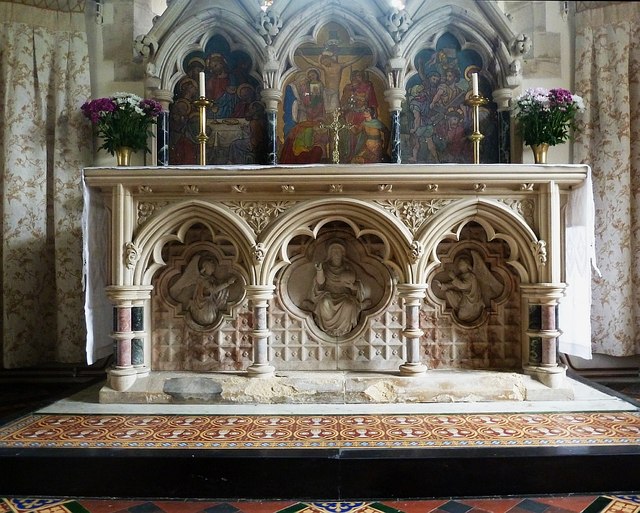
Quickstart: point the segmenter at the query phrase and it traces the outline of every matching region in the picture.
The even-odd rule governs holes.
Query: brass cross
[[[340,116],[341,112],[340,109],[336,109],[333,113],[333,121],[328,124],[322,123],[318,126],[323,129],[326,129],[333,132],[333,141],[332,162],[335,164],[339,164],[340,160],[339,147],[339,132],[346,128],[350,129],[354,126],[345,122],[340,122]]]

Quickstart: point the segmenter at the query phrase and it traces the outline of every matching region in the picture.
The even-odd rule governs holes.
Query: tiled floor
[[[551,497],[451,499],[411,501],[347,502],[307,502],[285,501],[253,502],[173,501],[162,500],[154,501],[69,499],[65,500],[45,499],[4,499],[0,506],[0,512],[5,513],[13,512],[50,513],[278,513],[466,513],[640,513],[640,496],[622,496],[578,495],[566,497]]]
[[[571,451],[606,450],[608,446],[628,452],[640,448],[640,411],[634,401],[611,410],[598,399],[598,411],[504,412],[420,412],[348,415],[344,412],[316,415],[297,413],[248,415],[245,411],[234,415],[224,412],[195,414],[187,409],[164,413],[151,410],[134,414],[128,411],[102,411],[100,405],[64,401],[0,425],[0,449],[7,451],[42,448],[55,453],[82,449],[112,456],[130,453],[133,463],[138,449],[151,449],[155,452],[172,453],[185,449],[221,453],[244,444],[242,448],[295,450],[336,449],[378,450],[387,443],[387,451],[397,446],[419,450],[460,451],[466,446],[477,452],[562,449]],[[638,489],[623,488],[626,496],[619,496],[610,487],[597,494],[566,494],[562,496],[522,495],[478,498],[452,497],[421,500],[379,500],[375,502],[300,502],[293,500],[228,500],[238,495],[225,495],[225,502],[209,500],[138,500],[82,498],[71,492],[68,498],[0,499],[0,512],[75,513],[203,513],[588,513],[640,513],[640,472],[637,476]],[[638,469],[627,469],[633,475]],[[485,477],[479,472],[476,479]]]

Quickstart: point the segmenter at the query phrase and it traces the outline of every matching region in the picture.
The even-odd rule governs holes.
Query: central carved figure
[[[328,248],[326,261],[315,264],[316,268],[316,274],[313,283],[310,298],[314,306],[314,319],[319,328],[326,333],[333,336],[342,336],[352,331],[358,323],[360,313],[368,304],[362,283],[358,280],[356,271],[346,260],[346,248],[340,243],[333,243]]]

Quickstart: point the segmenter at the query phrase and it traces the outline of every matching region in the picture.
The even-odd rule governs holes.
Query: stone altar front
[[[105,292],[110,302],[115,358],[108,387],[121,393],[150,373],[177,372],[183,381],[208,373],[231,373],[251,377],[268,377],[278,373],[364,371],[384,372],[426,380],[432,370],[496,370],[533,376],[550,388],[561,387],[566,370],[557,362],[557,341],[562,332],[556,308],[565,292],[563,210],[572,189],[589,179],[587,165],[396,165],[378,164],[357,166],[189,167],[91,168],[84,171],[89,220],[96,209],[104,213],[108,226],[87,225],[88,259],[106,265]],[[104,258],[93,241],[107,240]]]

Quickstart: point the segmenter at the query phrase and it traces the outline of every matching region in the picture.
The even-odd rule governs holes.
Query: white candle
[[[478,78],[478,74],[473,72],[472,77],[472,93],[474,96],[478,96],[479,94]]]
[[[203,72],[199,72],[199,89],[200,97],[206,97],[205,90],[205,73]]]

